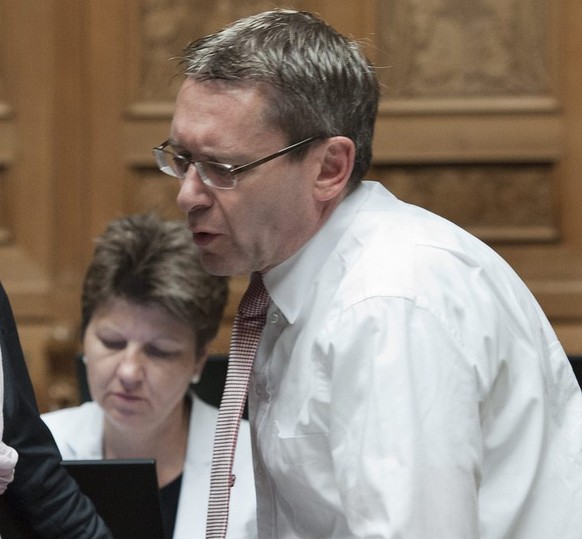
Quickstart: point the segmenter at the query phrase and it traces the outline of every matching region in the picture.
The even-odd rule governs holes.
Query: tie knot
[[[245,318],[250,318],[266,316],[266,312],[270,302],[270,297],[263,283],[262,275],[258,272],[251,273],[251,275],[249,286],[245,292],[239,306],[239,314]]]

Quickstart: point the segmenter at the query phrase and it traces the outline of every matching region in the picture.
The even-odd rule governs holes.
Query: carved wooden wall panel
[[[133,102],[172,102],[181,80],[175,78],[176,63],[168,60],[180,54],[184,46],[194,39],[212,32],[237,19],[250,14],[272,9],[273,5],[283,5],[290,8],[301,8],[302,1],[274,2],[270,0],[250,0],[242,1],[216,0],[209,2],[186,0],[142,2],[133,14],[134,20],[133,26],[135,30],[134,36],[142,38],[135,45],[136,59],[133,63],[137,68],[134,74],[133,87],[134,91]]]
[[[52,100],[52,77],[50,71],[52,65],[51,6],[47,3],[9,2],[5,0],[0,3],[0,280],[9,292],[23,338],[23,344],[33,381],[42,396],[43,364],[43,343],[49,329],[50,303],[50,247],[52,206],[49,201],[51,196],[50,155]],[[44,22],[33,33],[25,27],[27,18]]]
[[[372,176],[380,180],[401,199],[428,209],[452,221],[490,243],[505,242],[544,242],[557,240],[559,235],[551,187],[552,173],[551,167],[547,165],[492,164],[483,166],[463,165],[426,165],[378,167],[372,171]]]
[[[429,97],[427,98],[523,96],[548,94],[551,84],[549,50],[549,28],[550,4],[545,0],[484,0],[478,1],[456,0],[386,0],[379,14],[381,62],[391,68],[381,71],[381,79],[386,84],[386,96],[402,98]]]
[[[12,292],[13,301],[21,316],[38,317],[46,316],[49,310],[49,290],[50,242],[46,240],[50,233],[52,207],[47,202],[51,195],[50,119],[52,112],[52,79],[50,71],[53,60],[52,36],[49,30],[51,18],[50,4],[41,3],[14,3],[3,1],[0,5],[0,239],[0,278]],[[29,17],[44,21],[48,26],[40,26],[35,33],[35,39],[31,40],[22,25],[26,19],[23,12]]]
[[[556,241],[560,234],[555,208],[556,190],[555,164],[563,151],[561,121],[558,101],[553,91],[556,77],[553,49],[555,8],[546,0],[485,0],[474,2],[447,0],[420,2],[412,0],[386,0],[380,2],[378,54],[379,76],[383,84],[384,101],[376,139],[376,159],[386,164],[411,164],[405,169],[385,168],[381,176],[388,174],[392,178],[389,182],[402,197],[443,214],[492,243],[503,241]]]

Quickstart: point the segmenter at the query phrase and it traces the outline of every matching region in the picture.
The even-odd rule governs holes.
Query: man
[[[378,99],[378,86],[374,71],[356,45],[310,14],[279,10],[248,17],[185,48],[182,63],[185,80],[178,95],[169,140],[154,151],[162,171],[180,178],[179,205],[185,214],[207,271],[223,276],[260,272],[272,300],[251,375],[249,405],[254,454],[260,538],[454,538],[574,539],[582,536],[582,396],[560,344],[535,299],[507,264],[483,243],[444,219],[402,202],[376,182],[361,182],[371,160],[371,143]]]
[[[109,539],[111,536],[104,523],[96,513],[92,503],[83,495],[74,481],[60,465],[61,457],[53,438],[39,415],[32,387],[22,352],[10,305],[3,288],[0,283],[0,352],[4,383],[2,442],[17,452],[18,458],[12,482],[8,482],[6,490],[0,497],[0,531],[3,537],[37,537],[43,539]]]

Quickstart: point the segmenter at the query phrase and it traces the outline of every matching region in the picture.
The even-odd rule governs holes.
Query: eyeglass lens
[[[193,162],[187,157],[166,149],[160,150],[156,150],[156,158],[158,166],[162,171],[175,177],[182,178],[186,176],[190,164],[194,164],[198,174],[205,183],[212,185],[216,187],[227,188],[231,187],[235,184],[235,179],[228,169],[228,166],[219,163],[207,162]]]
[[[177,152],[172,149],[167,149],[169,141],[153,149],[159,169],[169,175],[180,178],[184,178],[190,165],[194,165],[198,174],[204,183],[218,188],[227,189],[233,189],[237,182],[235,175],[238,172],[245,172],[260,165],[306,145],[321,137],[319,136],[312,136],[284,148],[267,156],[238,167],[231,165],[210,161],[193,161],[190,157]]]

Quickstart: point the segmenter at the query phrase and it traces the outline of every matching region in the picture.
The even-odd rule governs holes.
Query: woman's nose
[[[145,373],[145,361],[139,350],[128,348],[123,353],[117,369],[117,375],[124,384],[138,384],[144,379]]]

